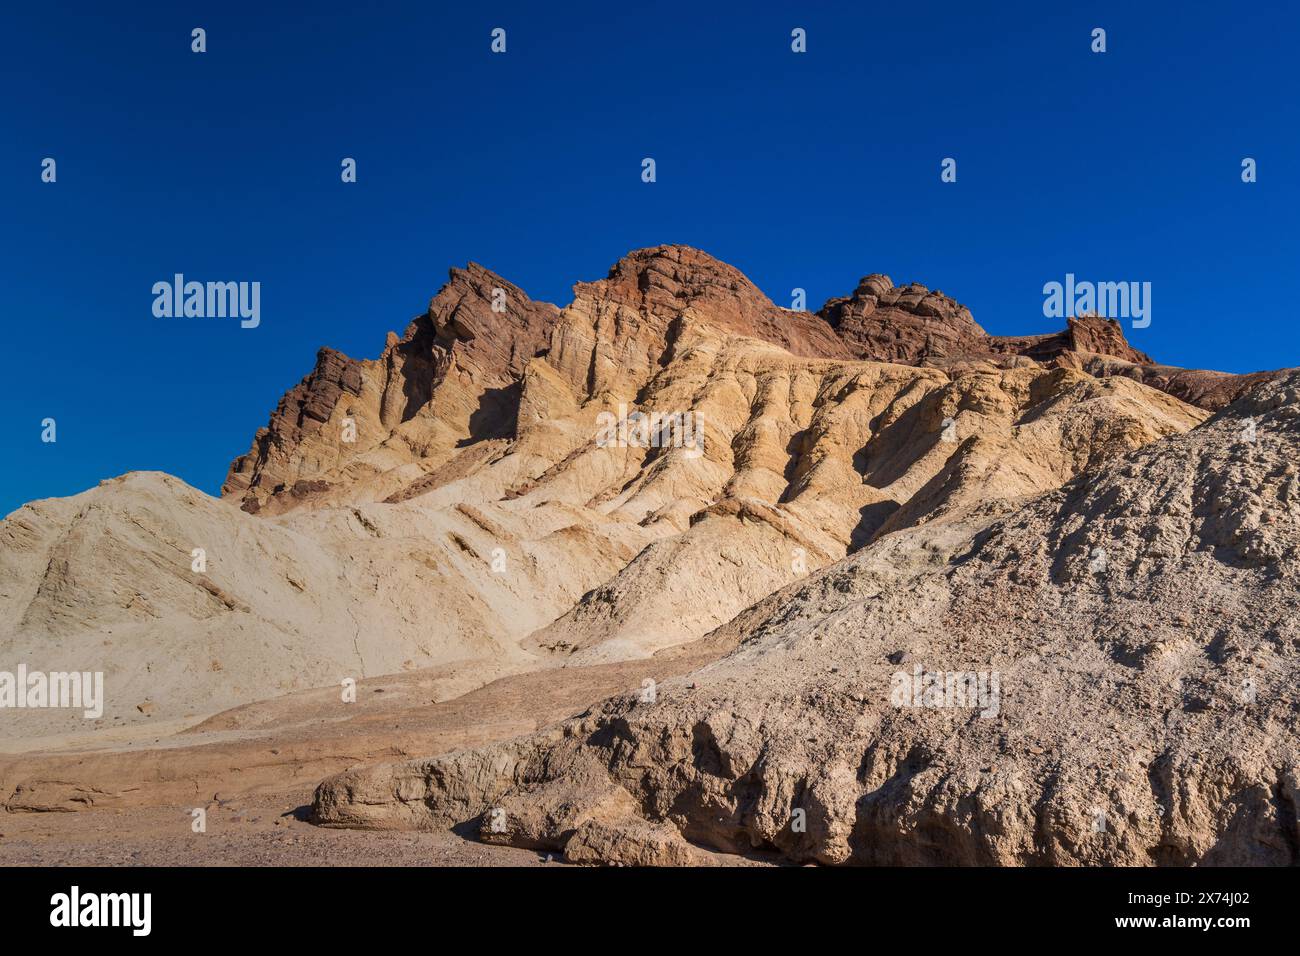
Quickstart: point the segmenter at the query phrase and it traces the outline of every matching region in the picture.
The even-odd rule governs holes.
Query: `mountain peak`
[[[963,358],[987,353],[987,334],[973,319],[967,308],[949,297],[915,282],[896,288],[888,276],[874,273],[861,279],[856,289],[849,296],[829,299],[817,313],[860,354],[881,360],[909,364],[935,360]]]
[[[399,338],[392,335],[377,360],[356,360],[332,349],[320,349],[314,370],[284,396],[246,454],[233,462],[223,490],[256,511],[268,505],[291,508],[408,458],[425,459],[483,439],[513,437],[520,420],[546,416],[523,397],[528,382],[540,390],[548,368],[567,383],[546,399],[566,407],[612,396],[634,397],[684,353],[686,344],[717,337],[759,340],[799,358],[934,367],[954,377],[967,367],[993,371],[1023,366],[1064,367],[1097,377],[1126,376],[1211,410],[1236,397],[1257,379],[1162,367],[1128,344],[1118,321],[1092,316],[1070,319],[1064,330],[1036,336],[990,337],[961,302],[917,282],[897,287],[887,274],[863,275],[850,295],[829,300],[815,313],[779,308],[739,269],[684,243],[634,249],[615,262],[604,279],[574,284],[574,301],[563,309],[532,300],[522,289],[475,261],[449,271],[448,281]]]

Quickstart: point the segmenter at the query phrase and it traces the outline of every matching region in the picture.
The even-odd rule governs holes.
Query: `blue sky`
[[[1299,14],[1281,4],[1117,3],[604,3],[347,4],[175,3],[7,5],[0,17],[0,187],[7,401],[1,424],[0,515],[33,498],[69,494],[131,469],[164,469],[211,493],[285,391],[309,371],[321,344],[369,358],[427,304],[453,265],[479,261],[539,298],[567,304],[572,282],[599,278],[628,249],[668,242],[691,243],[740,268],[781,305],[801,286],[813,308],[875,270],[940,289],[960,300],[995,335],[1053,330],[1042,314],[1042,284],[1065,277],[1152,282],[1152,325],[1129,333],[1134,345],[1171,364],[1241,371],[1300,364],[1296,225],[1300,173],[1293,65]],[[261,326],[247,331],[231,321],[154,318],[150,287],[179,271],[194,279],[261,281]],[[358,159],[358,183],[340,183],[342,157]],[[508,53],[490,54],[490,30],[506,28]],[[958,182],[940,183],[942,158],[958,159]],[[190,30],[207,29],[208,53],[190,52]],[[1241,183],[1241,159],[1257,159],[1259,182]],[[808,53],[790,52],[792,28],[807,29]],[[641,183],[640,160],[655,157],[659,181]],[[44,417],[58,420],[58,443],[39,441]],[[1107,29],[1107,53],[1090,53],[1090,31]],[[58,182],[40,182],[42,158],[57,159]]]

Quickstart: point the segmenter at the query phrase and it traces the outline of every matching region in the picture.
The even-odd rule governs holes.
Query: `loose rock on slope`
[[[633,689],[543,733],[486,748],[344,772],[317,788],[314,819],[331,826],[436,827],[478,820],[483,838],[559,850],[574,845],[578,860],[683,863],[693,843],[738,852],[759,848],[799,862],[905,864],[1295,864],[1300,856],[1297,820],[1300,636],[1297,626],[1297,553],[1300,542],[1300,374],[1262,385],[1201,426],[1097,466],[1017,509],[991,504],[956,521],[901,530],[767,599],[726,627],[738,646],[720,661],[658,687],[652,701]],[[898,692],[918,672],[998,675],[996,697],[922,697],[917,707]]]

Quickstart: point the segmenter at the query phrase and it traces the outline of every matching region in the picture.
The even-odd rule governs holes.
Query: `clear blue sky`
[[[1135,345],[1172,364],[1240,371],[1300,364],[1296,318],[1300,157],[1294,67],[1300,17],[1293,4],[1109,3],[534,3],[304,3],[293,13],[263,3],[7,4],[0,16],[0,201],[6,400],[1,422],[0,515],[33,498],[71,494],[130,469],[164,469],[212,493],[282,394],[310,370],[319,345],[371,358],[440,288],[449,266],[478,260],[539,298],[566,304],[573,281],[598,278],[628,249],[672,241],[698,246],[740,268],[780,304],[800,285],[813,309],[875,270],[956,296],[991,333],[1044,332],[1042,284],[1065,277],[1152,282],[1152,326],[1129,334]],[[242,331],[234,321],[154,319],[151,286],[178,271],[196,279],[261,281],[262,326]],[[340,183],[341,157],[358,159],[359,183]],[[958,159],[958,183],[940,183],[940,160]],[[58,419],[58,444],[40,443],[40,421]],[[208,53],[190,53],[192,27],[208,30]],[[1108,29],[1108,53],[1089,52],[1094,26]],[[491,55],[489,32],[507,29],[508,53]],[[1259,183],[1241,183],[1240,161],[1258,159]],[[790,30],[808,30],[808,54],[790,52]],[[658,183],[640,182],[642,157],[657,159]],[[58,183],[40,182],[40,161],[57,159]]]

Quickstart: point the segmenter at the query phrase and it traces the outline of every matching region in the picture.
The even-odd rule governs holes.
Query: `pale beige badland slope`
[[[33,502],[0,522],[0,642],[6,660],[42,670],[103,670],[109,699],[98,728],[197,718],[223,708],[353,678],[439,667],[439,699],[515,671],[640,657],[700,637],[751,604],[888,532],[960,518],[982,501],[1013,500],[1056,487],[1083,468],[1197,424],[1207,413],[1168,394],[1179,391],[1211,406],[1244,385],[1236,377],[1164,369],[1128,347],[1115,324],[1086,318],[1055,335],[1016,340],[987,337],[963,307],[938,293],[872,276],[815,315],[777,308],[739,272],[696,250],[668,245],[629,254],[601,282],[580,283],[565,310],[535,301],[477,265],[460,271],[377,360],[359,361],[322,349],[314,372],[286,395],[248,454],[234,461],[220,501],[161,474],[133,473],[71,498]],[[705,450],[598,446],[597,415],[620,408],[699,415]],[[2,716],[4,738],[84,731],[87,721],[67,710],[9,710]],[[205,551],[206,571],[191,570],[196,547]]]
[[[1300,637],[1297,583],[1300,530],[1300,373],[1261,386],[1196,429],[1110,460],[1016,509],[996,503],[957,520],[900,530],[757,604],[714,635],[737,646],[720,660],[657,686],[653,699],[628,691],[546,731],[488,747],[344,772],[318,787],[314,819],[329,826],[423,829],[477,821],[483,840],[562,851],[576,861],[675,864],[698,862],[697,844],[736,852],[759,848],[799,861],[893,864],[1292,864],[1300,857],[1296,796],[1300,780]],[[998,699],[917,707],[896,689],[917,671],[999,674]]]

